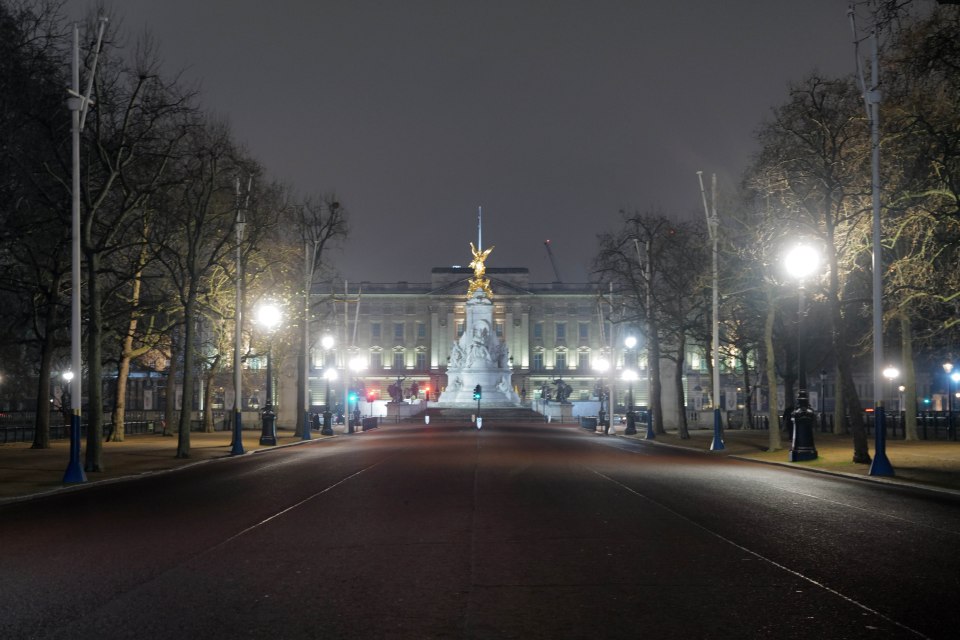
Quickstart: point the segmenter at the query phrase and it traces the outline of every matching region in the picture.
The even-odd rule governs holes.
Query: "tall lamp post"
[[[813,438],[813,425],[816,420],[816,415],[810,407],[807,386],[805,356],[805,327],[806,307],[804,279],[818,268],[819,254],[811,245],[798,244],[786,254],[785,267],[788,273],[798,280],[798,386],[797,405],[792,415],[793,429],[789,461],[813,460],[818,457]]]
[[[624,432],[625,435],[636,435],[634,407],[634,383],[638,377],[637,372],[633,369],[626,369],[623,373],[623,379],[628,384],[627,407],[627,423]]]
[[[598,415],[598,430],[604,434],[608,433],[607,422],[608,418],[607,414],[609,410],[609,402],[607,405],[607,411],[603,410],[605,406],[604,402],[607,397],[605,379],[606,372],[610,369],[610,362],[605,358],[600,358],[594,364],[593,368],[597,372],[599,384],[598,387],[598,398],[599,402]]]
[[[233,360],[234,376],[234,405],[233,438],[231,455],[241,455],[245,453],[242,441],[242,312],[242,302],[243,298],[242,289],[243,278],[242,267],[242,242],[245,225],[245,210],[246,202],[242,207],[240,200],[240,183],[237,177],[236,184],[236,253],[235,315],[234,356]],[[252,177],[248,179],[247,198],[249,198]]]
[[[362,371],[366,369],[366,362],[361,356],[357,355],[352,358],[349,362],[349,367],[352,372],[352,376],[358,379]],[[350,417],[347,418],[348,428],[348,433],[353,433],[355,428],[360,425],[355,423],[360,423],[359,396],[356,396],[355,401],[354,422],[350,422]]]
[[[323,425],[321,431],[321,435],[333,435],[332,426],[332,415],[330,399],[330,389],[331,381],[336,380],[337,376],[337,372],[335,368],[328,366],[328,356],[330,351],[333,347],[335,342],[333,337],[329,335],[325,335],[321,340],[321,345],[323,349],[324,372],[325,386],[325,408],[323,414]]]
[[[630,386],[629,391],[629,400],[627,410],[627,424],[624,433],[628,435],[632,435],[636,433],[635,420],[636,422],[635,409],[635,403],[633,391],[633,384],[638,379],[638,375],[636,371],[636,352],[637,338],[633,335],[627,335],[624,340],[624,345],[626,349],[624,379],[628,381]]]
[[[949,437],[952,437],[953,431],[952,399],[951,386],[951,373],[953,370],[954,366],[952,362],[945,362],[942,366],[946,376],[946,400],[947,422],[947,426]]]
[[[882,448],[885,455],[886,432],[885,415],[879,421],[875,413],[875,448],[878,452]],[[896,367],[888,366],[882,370],[882,376],[887,380],[888,384],[892,385],[893,381],[899,377],[900,373]],[[896,435],[896,431],[894,426],[894,435]],[[878,430],[878,426],[883,428]]]
[[[98,33],[91,71],[85,93],[80,94],[79,53],[79,28],[75,23],[73,30],[72,85],[68,92],[67,106],[71,113],[72,166],[71,207],[71,290],[71,371],[76,371],[78,376],[82,374],[81,349],[81,249],[80,190],[81,186],[80,165],[80,136],[84,126],[87,113],[92,102],[90,98],[99,54],[107,19],[101,16],[98,21]],[[82,386],[79,376],[71,394],[71,405],[70,456],[63,480],[64,484],[81,483],[87,480],[84,470],[79,461],[80,449]]]
[[[710,450],[721,450],[725,448],[722,436],[722,417],[719,403],[720,393],[719,326],[718,260],[718,230],[719,220],[716,207],[716,174],[712,178],[712,210],[708,209],[705,191],[703,186],[702,171],[697,171],[709,234],[712,245],[712,344],[713,379],[714,432]]]
[[[337,370],[331,367],[324,371],[325,387],[325,408],[323,414],[323,425],[321,431],[321,435],[333,435],[332,424],[332,414],[330,402],[330,392],[331,382],[337,380],[338,376]]]
[[[272,336],[268,343],[266,379],[266,397],[262,417],[262,430],[260,440],[260,445],[277,445],[276,426],[276,415],[273,405],[273,382],[272,359]],[[258,323],[270,333],[279,323],[281,318],[279,309],[275,306],[269,304],[258,308]]]

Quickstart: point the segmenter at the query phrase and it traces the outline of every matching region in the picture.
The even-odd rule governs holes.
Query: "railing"
[[[0,416],[0,444],[34,441],[35,436],[35,412],[2,412]],[[124,428],[125,435],[142,435],[162,432],[163,411],[129,411],[125,413]],[[69,439],[69,425],[63,423],[63,415],[59,413],[52,413],[50,423],[50,441]],[[214,412],[214,429],[228,429],[223,412]],[[112,422],[103,422],[103,436],[106,441],[112,433],[113,426]],[[203,421],[195,419],[191,423],[191,431],[199,431],[203,429]],[[86,438],[87,428],[86,416],[82,415],[81,438]]]

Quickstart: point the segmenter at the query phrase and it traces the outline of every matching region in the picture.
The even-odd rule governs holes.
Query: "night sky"
[[[124,0],[113,4],[128,37],[148,30],[157,40],[168,72],[185,69],[184,79],[200,83],[204,107],[230,121],[236,136],[272,174],[306,195],[334,191],[351,213],[351,235],[333,259],[349,280],[427,282],[430,267],[469,263],[469,241],[476,241],[477,206],[483,206],[483,245],[496,244],[487,267],[530,267],[533,282],[555,279],[542,242],[550,238],[565,282],[585,282],[597,247],[596,234],[617,228],[620,210],[659,210],[668,215],[704,217],[696,172],[717,173],[721,189],[733,189],[756,146],[752,134],[774,106],[786,101],[788,85],[815,69],[830,75],[849,74],[854,64],[846,0],[514,1],[218,0]],[[85,0],[68,0],[68,10],[76,16],[92,5]]]

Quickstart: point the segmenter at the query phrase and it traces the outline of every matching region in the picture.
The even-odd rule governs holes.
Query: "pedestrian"
[[[311,422],[314,430],[320,430],[321,426],[321,422],[319,413],[311,413]]]

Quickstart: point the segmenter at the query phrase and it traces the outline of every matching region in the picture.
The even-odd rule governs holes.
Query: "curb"
[[[664,447],[687,451],[703,455],[722,455],[728,458],[752,463],[776,466],[797,470],[864,482],[886,485],[960,497],[960,490],[941,487],[896,478],[873,476],[866,476],[806,466],[797,466],[793,463],[776,461],[760,460],[737,454],[731,454],[720,451],[713,451],[697,449],[658,441],[617,434],[618,436],[647,443],[651,443]]]
[[[5,498],[0,498],[0,507],[8,505],[54,495],[81,491],[91,488],[127,481],[148,476],[172,473],[204,464],[220,462],[268,452],[295,446],[317,442],[342,435],[335,432],[333,436],[324,436],[277,445],[267,448],[256,449],[247,451],[239,455],[226,455],[187,462],[179,466],[170,468],[146,471],[105,479],[95,480],[77,484],[65,485],[33,493]]]

